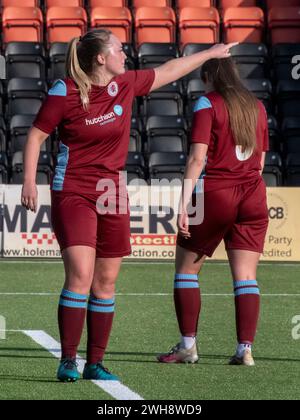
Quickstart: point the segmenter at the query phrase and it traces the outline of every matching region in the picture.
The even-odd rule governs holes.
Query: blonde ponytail
[[[81,100],[84,110],[88,111],[89,99],[89,94],[91,90],[93,77],[97,72],[100,65],[97,59],[98,54],[106,53],[112,31],[101,28],[87,32],[84,36],[73,38],[70,42],[68,48],[66,60],[66,75],[74,80],[78,87]]]
[[[77,85],[79,89],[80,96],[83,107],[86,111],[88,109],[89,99],[89,93],[91,89],[91,81],[87,74],[81,69],[78,59],[77,52],[77,45],[79,41],[80,43],[80,38],[73,38],[69,44],[67,53],[66,66],[66,72],[67,76],[73,79]]]

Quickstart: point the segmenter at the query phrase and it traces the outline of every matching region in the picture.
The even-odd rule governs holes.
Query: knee
[[[92,291],[95,296],[99,298],[106,299],[108,299],[114,296],[115,292],[116,275],[115,274],[112,270],[107,270],[103,272],[97,277],[94,276],[92,287]]]

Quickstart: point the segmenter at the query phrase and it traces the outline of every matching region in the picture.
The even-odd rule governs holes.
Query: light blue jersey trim
[[[210,101],[207,97],[203,96],[199,98],[195,104],[194,108],[194,112],[200,111],[200,110],[212,108],[212,105]]]
[[[56,191],[62,191],[63,189],[63,185],[67,166],[69,158],[69,147],[60,142],[59,146],[59,150],[60,150],[57,156],[57,164],[55,170],[55,176],[54,176],[52,189]]]
[[[254,294],[259,295],[260,293],[259,294],[259,289],[257,288],[242,288],[244,289],[239,289],[235,291],[235,296],[237,296],[247,294]]]
[[[62,80],[60,79],[55,82],[48,92],[48,95],[55,96],[67,96],[67,88],[65,82]]]

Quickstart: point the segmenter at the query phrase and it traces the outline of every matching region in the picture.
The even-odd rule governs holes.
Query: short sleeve
[[[135,70],[129,71],[131,77],[130,77],[134,90],[134,95],[137,96],[143,96],[148,94],[153,84],[155,76],[155,72],[154,69],[147,69],[143,70]]]
[[[40,109],[33,123],[33,126],[48,134],[51,134],[63,119],[65,105],[67,93],[67,89],[66,84],[63,80],[57,80],[49,91],[47,96]]]
[[[193,119],[192,124],[191,143],[203,143],[209,145],[211,137],[212,126],[214,113],[213,111],[213,107],[210,100],[207,97],[203,96],[199,98],[194,107]]]

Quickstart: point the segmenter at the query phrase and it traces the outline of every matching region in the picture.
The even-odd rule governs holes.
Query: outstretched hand
[[[209,50],[212,56],[212,58],[220,59],[223,58],[228,58],[231,56],[230,49],[235,46],[239,44],[239,42],[231,42],[233,43],[223,44],[216,44],[212,47]]]

